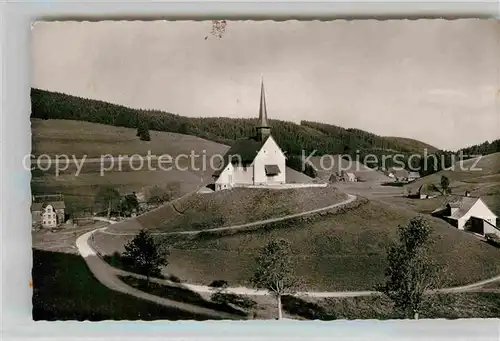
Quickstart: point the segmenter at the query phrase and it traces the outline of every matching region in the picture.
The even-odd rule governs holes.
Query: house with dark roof
[[[51,228],[56,227],[61,224],[65,222],[65,205],[64,200],[58,199],[60,200],[44,200],[42,197],[42,200],[34,201],[38,199],[33,198],[33,201],[31,207],[32,220],[32,224],[34,227]]]
[[[237,140],[225,154],[221,164],[213,174],[215,182],[215,191],[234,188],[235,187],[249,185],[277,185],[286,183],[286,158],[283,152],[272,136],[270,127],[268,122],[264,86],[262,81],[259,115],[259,123],[256,129],[256,135],[249,138]]]
[[[442,206],[433,211],[432,215],[440,217],[444,219],[457,228],[463,230],[469,230],[472,222],[477,219],[484,221],[489,225],[496,227],[497,225],[497,217],[479,197],[463,196],[448,196]]]

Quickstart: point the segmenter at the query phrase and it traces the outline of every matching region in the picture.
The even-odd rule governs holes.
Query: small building
[[[257,134],[250,138],[237,140],[224,156],[222,166],[212,174],[215,182],[215,191],[230,189],[237,186],[260,185],[280,185],[286,183],[286,158],[284,153],[271,135],[271,130],[268,123],[265,96],[264,85],[262,81],[261,88],[261,94],[259,116],[259,124],[257,127]]]
[[[419,172],[409,172],[408,177],[408,182],[411,182],[416,180],[420,178],[420,176]]]
[[[340,171],[338,176],[339,180],[339,181],[346,182],[357,182],[357,178],[355,174],[351,172]]]
[[[344,181],[349,182],[356,182],[357,180],[357,179],[354,173],[350,172],[346,172],[345,174],[344,172]]]
[[[32,203],[31,209],[32,219],[32,223],[34,227],[53,228],[65,222],[65,205],[64,201],[45,201],[43,202],[36,202]]]
[[[440,217],[444,219],[454,226],[461,230],[465,230],[467,225],[472,223],[468,221],[472,218],[483,220],[493,226],[497,227],[497,217],[482,200],[481,198],[468,196],[449,196],[444,204],[440,207],[432,212],[432,215]]]
[[[436,197],[440,195],[440,192],[434,187],[436,186],[426,184],[422,184],[418,189],[416,193],[417,194],[410,194],[409,196],[410,198],[427,199],[431,199]]]

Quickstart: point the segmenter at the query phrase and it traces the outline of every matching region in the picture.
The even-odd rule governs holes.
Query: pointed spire
[[[264,83],[263,78],[262,76],[261,83],[261,96],[260,100],[259,119],[259,128],[268,128],[269,126],[267,120],[267,113],[265,96]]]

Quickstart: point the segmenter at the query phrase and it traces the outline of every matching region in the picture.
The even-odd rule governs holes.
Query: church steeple
[[[257,137],[261,140],[265,140],[270,134],[270,128],[267,119],[267,113],[265,96],[264,83],[263,79],[262,78],[261,85],[260,107],[259,110],[259,117],[257,129]]]

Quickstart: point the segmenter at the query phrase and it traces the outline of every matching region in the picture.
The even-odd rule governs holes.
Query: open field
[[[66,120],[49,120],[31,119],[32,126],[33,154],[37,155],[44,154],[54,155],[61,154],[74,155],[80,157],[85,155],[98,158],[102,155],[110,154],[114,156],[125,155],[147,155],[149,150],[154,155],[167,154],[173,156],[181,154],[189,155],[192,150],[201,153],[206,150],[206,156],[225,152],[226,146],[194,136],[165,132],[150,131],[151,141],[141,141],[136,135],[136,129],[80,121]]]
[[[141,228],[145,228],[155,232],[171,232],[189,230],[200,230],[246,223],[302,212],[331,205],[346,199],[346,195],[333,187],[305,188],[280,190],[262,189],[236,188],[230,191],[222,191],[204,194],[198,193],[189,196],[173,204],[168,203],[152,211],[118,225],[109,227],[109,232],[122,233],[138,232]]]
[[[174,208],[179,214],[157,227],[158,230],[169,232],[188,230],[200,230],[241,224],[299,213],[331,205],[345,200],[347,196],[335,188],[329,187],[275,190],[271,189],[259,189],[237,188],[230,191],[221,191],[208,194],[197,194],[174,204]]]
[[[300,319],[316,319],[323,320],[346,319],[350,320],[357,319],[396,319],[404,317],[393,309],[392,301],[384,296],[375,296],[336,298],[317,299],[309,298],[299,298],[287,296],[283,300],[283,308],[287,313]],[[430,296],[420,313],[420,318],[445,318],[449,319],[466,318],[500,318],[500,293],[490,293],[472,292],[467,293],[441,294]]]
[[[61,253],[78,254],[78,251],[75,245],[75,242],[78,237],[86,232],[106,226],[108,223],[100,222],[95,222],[95,223],[80,227],[70,228],[63,228],[59,230],[52,231],[48,229],[43,229],[39,231],[32,231],[32,247],[39,250],[56,252]]]
[[[92,321],[109,320],[152,320],[163,319],[174,320],[185,319],[203,320],[214,318],[185,312],[179,310],[158,305],[107,289],[93,277],[83,259],[79,256],[70,254],[37,250],[33,251],[33,316],[33,320],[88,320]]]
[[[478,188],[481,183],[496,183],[500,182],[500,153],[495,153],[483,156],[478,160],[474,159],[456,162],[452,170],[442,170],[433,174],[423,177],[408,185],[406,187],[414,192],[423,184],[432,184],[439,185],[440,183],[441,176],[447,176],[450,181],[450,187],[453,189],[466,191],[466,189],[470,191]]]
[[[224,152],[229,147],[192,136],[172,133],[151,131],[151,141],[140,141],[133,129],[80,121],[60,120],[44,120],[32,119],[33,155],[47,154],[54,158],[60,154],[69,154],[70,159],[74,156],[78,158],[87,155],[88,159],[108,154],[118,157],[120,155],[147,155],[148,151],[153,155],[167,154],[174,158],[181,154],[189,155],[193,150],[199,155],[211,155]],[[201,183],[202,177],[209,177],[213,170],[204,171],[201,158],[196,158],[195,167],[200,170],[183,170],[190,162],[180,158],[179,168],[163,171],[154,160],[150,162],[157,170],[144,169],[135,171],[131,169],[129,161],[123,161],[120,169],[118,161],[114,161],[112,170],[109,162],[103,165],[109,170],[100,175],[101,162],[84,161],[80,174],[75,177],[76,167],[72,160],[67,170],[55,176],[55,165],[46,171],[36,170],[32,171],[32,194],[63,193],[69,212],[91,207],[99,186],[112,186],[124,193],[135,191],[139,193],[149,186],[180,183],[180,195],[192,191]],[[134,160],[132,167],[138,167],[138,163]],[[169,163],[162,166],[168,167]]]
[[[286,221],[278,226],[264,226],[256,230],[236,233],[231,235],[215,234],[199,237],[189,240],[168,237],[164,240],[171,245],[170,263],[165,271],[191,283],[209,284],[214,280],[227,280],[230,286],[248,285],[257,252],[273,237],[282,237],[291,240],[295,263],[295,273],[305,279],[307,290],[315,291],[370,290],[383,281],[386,264],[386,249],[397,236],[397,228],[399,224],[406,224],[416,213],[394,205],[372,200],[363,203],[356,207],[330,215],[316,217],[315,219]],[[495,261],[500,255],[500,250],[479,240],[471,235],[451,227],[443,221],[432,217],[427,217],[434,229],[434,244],[431,250],[431,256],[444,266],[447,272],[446,280],[442,287],[466,284],[492,277],[500,273],[500,263]],[[95,241],[100,250],[108,254],[122,250],[124,243],[132,238],[97,233]]]
[[[140,290],[151,294],[157,296],[180,302],[187,303],[214,310],[218,311],[222,311],[241,316],[243,319],[247,314],[240,309],[235,308],[228,304],[213,302],[208,299],[206,299],[199,294],[192,291],[191,290],[176,286],[168,286],[155,283],[149,283],[144,279],[140,279],[130,276],[120,276],[120,279],[125,283]]]

